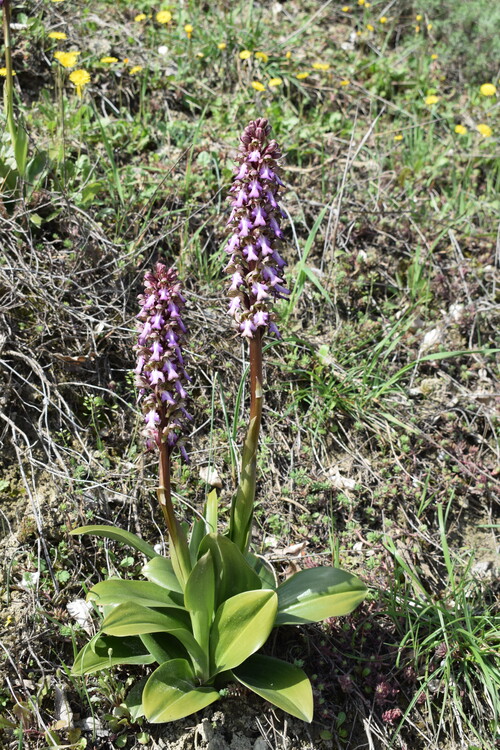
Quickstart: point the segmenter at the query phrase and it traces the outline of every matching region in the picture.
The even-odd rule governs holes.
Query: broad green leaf
[[[214,616],[215,584],[214,567],[211,552],[207,551],[198,561],[191,572],[187,582],[184,594],[185,605],[190,615],[194,637],[208,657],[208,648],[210,629]],[[208,670],[208,660],[206,666]]]
[[[140,634],[139,638],[157,663],[161,664],[172,659],[180,658],[184,659],[188,658],[188,654],[185,648],[177,638],[167,633]]]
[[[188,613],[179,609],[172,609],[161,612],[136,604],[126,603],[117,606],[104,620],[102,624],[102,631],[112,635],[120,636],[139,635],[163,632],[168,633],[179,640],[186,648],[190,656],[196,663],[199,670],[203,670],[205,655],[195,639],[190,629],[190,619]]]
[[[276,592],[269,590],[257,590],[240,593],[222,603],[217,611],[210,633],[210,647],[212,674],[235,667],[240,664],[263,645],[267,639],[272,629],[276,615],[278,599]]]
[[[183,602],[182,595],[172,593],[163,587],[148,581],[138,581],[118,579],[109,579],[94,585],[86,597],[101,606],[131,602],[148,607],[156,607],[183,608]]]
[[[260,578],[262,587],[265,588],[276,589],[278,585],[277,577],[273,567],[266,559],[249,551],[245,553],[245,558],[252,568]]]
[[[259,654],[255,654],[247,659],[243,664],[233,670],[234,677],[242,684],[268,701],[292,715],[306,722],[311,722],[313,717],[313,697],[311,685],[308,678],[302,670],[281,660]]]
[[[191,533],[189,540],[189,547],[192,564],[194,566],[198,558],[198,552],[200,544],[206,533],[206,525],[204,519],[198,518],[193,523]]]
[[[175,659],[162,664],[149,678],[145,686],[142,697],[144,711],[147,720],[153,723],[158,723],[178,720],[201,710],[219,698],[219,693],[211,687],[196,687],[194,683],[194,675],[188,662],[181,659]]]
[[[210,550],[213,560],[215,576],[215,607],[219,606],[222,602],[239,593],[263,588],[259,577],[252,569],[237,546],[228,538],[219,534],[207,534],[200,545],[199,552],[200,556]]]
[[[76,675],[88,674],[117,665],[128,664],[152,664],[155,660],[139,638],[118,638],[100,633],[95,636],[81,649],[76,658],[71,672]]]
[[[144,565],[141,572],[148,580],[174,592],[182,594],[182,588],[174,572],[171,560],[161,555],[156,555]]]
[[[278,612],[275,625],[308,623],[320,621],[330,617],[347,615],[364,599],[367,589],[361,580],[349,573],[332,567],[318,567],[300,571],[278,586]]]
[[[133,533],[125,531],[113,526],[101,525],[89,525],[74,529],[69,533],[73,535],[90,534],[111,539],[118,541],[139,551],[150,559],[157,556],[157,554],[152,546]]]
[[[126,696],[124,703],[128,710],[129,710],[131,719],[135,722],[140,717],[144,716],[144,709],[142,703],[142,696],[143,690],[148,678],[145,677],[134,684]]]
[[[218,505],[218,500],[217,491],[215,488],[208,494],[205,506],[205,511],[204,513],[206,521],[206,525],[209,533],[217,533]]]

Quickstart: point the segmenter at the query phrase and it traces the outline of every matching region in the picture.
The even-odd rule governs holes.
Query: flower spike
[[[160,447],[165,442],[171,451],[178,441],[190,416],[184,407],[187,393],[184,387],[189,379],[184,367],[182,351],[183,340],[186,329],[181,318],[181,311],[185,302],[180,290],[181,287],[176,270],[158,262],[154,272],[146,271],[144,283],[144,294],[138,297],[142,308],[138,316],[138,344],[135,348],[137,353],[136,384],[140,390],[139,398],[145,418],[144,434],[148,448]],[[187,452],[179,446],[184,459]]]
[[[234,318],[243,337],[253,338],[257,330],[260,335],[267,331],[279,336],[271,306],[274,301],[287,296],[290,292],[278,283],[281,270],[286,264],[279,252],[283,233],[280,226],[282,212],[278,203],[278,193],[283,184],[278,173],[278,161],[282,155],[278,144],[269,138],[271,127],[266,119],[260,118],[249,123],[240,139],[238,162],[230,194],[232,212],[228,225],[230,238],[225,251],[231,256],[226,271],[233,274],[228,294],[232,298],[228,313]]]

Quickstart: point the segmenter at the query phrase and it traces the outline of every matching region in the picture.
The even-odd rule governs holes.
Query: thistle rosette
[[[279,174],[278,160],[283,156],[275,140],[268,141],[271,128],[266,119],[260,118],[249,123],[240,138],[238,163],[230,193],[232,210],[228,224],[231,233],[225,250],[231,256],[225,271],[233,275],[228,293],[232,297],[228,312],[235,320],[242,336],[252,339],[257,331],[279,334],[271,307],[274,301],[287,296],[289,292],[283,285],[282,273],[286,263],[279,253],[284,235],[279,222],[284,214],[278,203],[279,189],[284,186]]]
[[[185,386],[190,379],[185,370],[182,345],[187,330],[180,315],[185,302],[176,270],[158,262],[154,271],[147,271],[144,280],[144,294],[139,295],[141,310],[138,316],[138,345],[134,348],[138,356],[136,370],[136,384],[139,388],[139,398],[145,418],[145,426],[143,432],[148,450],[166,444],[170,452],[177,444],[184,459],[188,458],[184,446],[179,441],[191,416],[184,407],[188,396]]]

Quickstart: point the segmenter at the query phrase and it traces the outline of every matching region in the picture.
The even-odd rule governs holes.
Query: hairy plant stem
[[[240,549],[243,553],[247,551],[250,544],[255,496],[257,455],[263,403],[262,329],[257,329],[254,335],[250,340],[250,388],[251,392],[250,415],[250,422],[242,452],[241,476],[238,490],[232,504],[229,537]]]
[[[175,515],[171,495],[170,470],[170,448],[165,441],[160,443],[159,450],[159,485],[157,491],[157,496],[166,524],[169,534],[172,560],[176,574],[181,577],[180,583],[184,587],[191,571],[191,566],[189,550],[187,539],[185,533]]]

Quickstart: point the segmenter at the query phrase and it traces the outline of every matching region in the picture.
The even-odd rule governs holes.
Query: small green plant
[[[157,493],[170,538],[169,558],[161,555],[150,545],[133,534],[112,526],[87,526],[75,529],[72,534],[88,533],[113,539],[137,549],[149,559],[142,571],[146,581],[112,578],[95,585],[87,596],[104,609],[101,630],[77,655],[72,674],[84,675],[120,664],[159,665],[148,678],[136,684],[125,700],[133,719],[143,716],[153,723],[181,719],[218,700],[226,684],[234,680],[292,715],[310,723],[313,715],[312,687],[301,667],[257,652],[266,643],[273,629],[279,625],[309,623],[349,613],[364,599],[366,588],[356,576],[329,566],[304,569],[280,584],[270,564],[250,550],[255,501],[258,445],[263,403],[263,335],[267,332],[278,333],[270,301],[288,295],[280,277],[284,264],[278,250],[282,234],[277,196],[282,183],[278,173],[279,146],[268,138],[271,127],[264,118],[249,123],[241,138],[239,166],[232,189],[231,235],[226,248],[230,258],[227,270],[232,274],[230,311],[243,338],[248,339],[250,352],[250,419],[242,454],[239,486],[231,504],[229,524],[224,534],[219,531],[217,491],[209,493],[202,517],[195,520],[189,534],[176,517],[170,490],[170,459],[175,446],[187,457],[181,434],[190,418],[185,408],[187,381],[182,351],[185,329],[181,315],[184,301],[176,271],[158,262],[154,273],[147,271],[140,319],[137,374],[145,420],[145,435],[148,447],[159,453],[159,485]]]

